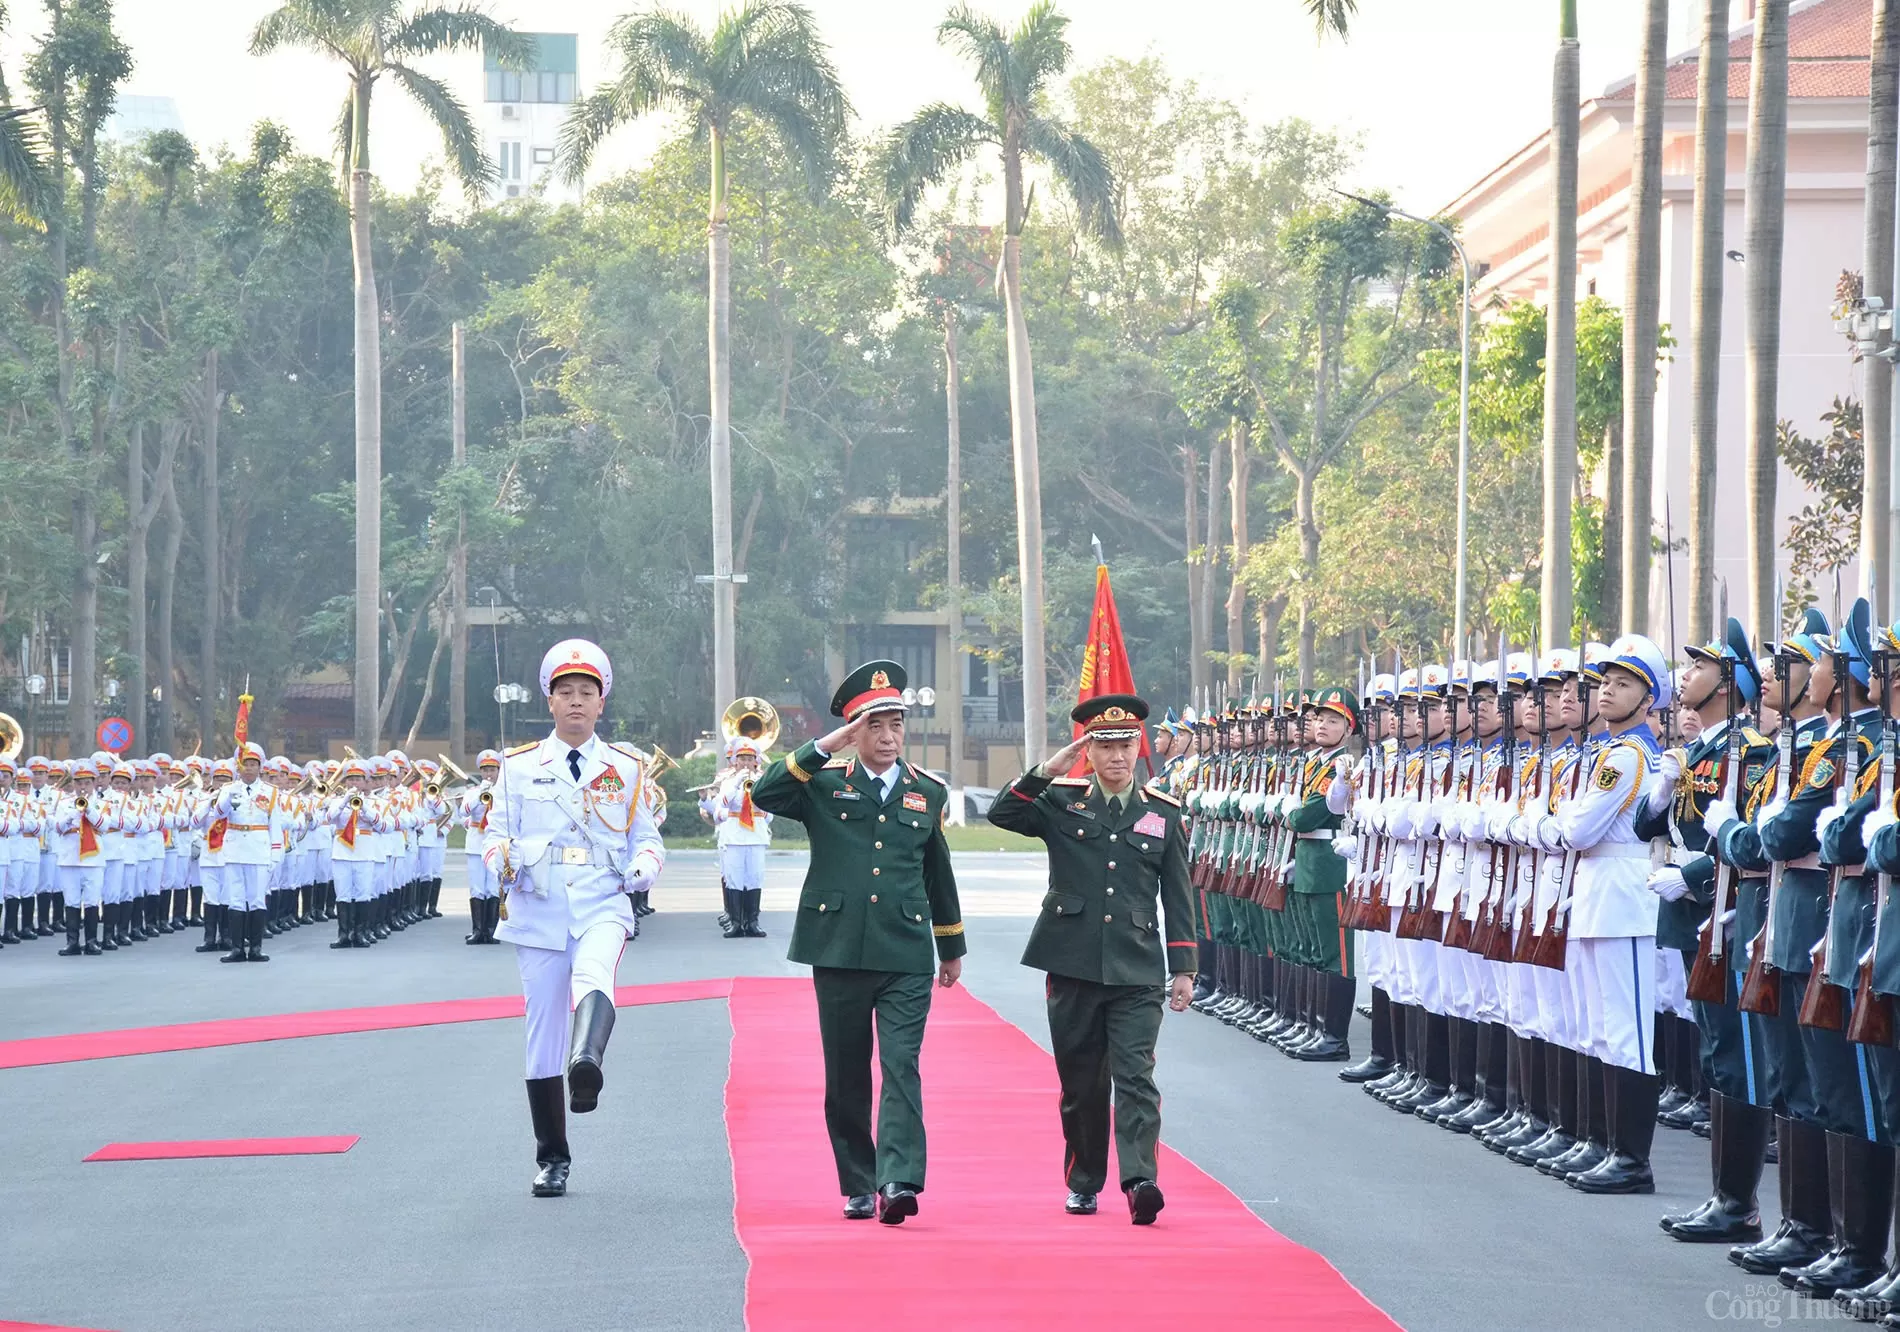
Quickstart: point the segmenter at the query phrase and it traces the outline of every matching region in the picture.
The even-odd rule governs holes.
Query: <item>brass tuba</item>
[[[737,699],[724,710],[720,722],[721,738],[729,742],[736,738],[745,738],[757,742],[763,751],[768,751],[777,743],[782,726],[776,710],[770,702],[762,698],[748,696]]]
[[[0,759],[10,762],[18,758],[24,748],[24,732],[19,722],[10,715],[0,712]]]

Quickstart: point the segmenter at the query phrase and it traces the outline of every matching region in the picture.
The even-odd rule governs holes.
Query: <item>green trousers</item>
[[[1114,986],[1052,974],[1047,980],[1047,1003],[1052,1046],[1060,1083],[1060,1114],[1065,1140],[1064,1172],[1069,1190],[1099,1194],[1107,1183],[1111,1088],[1114,1102],[1113,1124],[1120,1183],[1156,1178],[1156,1152],[1160,1127],[1160,1096],[1154,1080],[1155,1048],[1162,1020],[1165,989],[1159,985]]]
[[[812,968],[826,1072],[825,1117],[843,1196],[872,1194],[882,1184],[899,1182],[921,1192],[925,1183],[926,1147],[919,1066],[920,1049],[932,997],[933,975],[818,967]],[[875,1139],[871,1128],[873,1027],[882,1085]]]

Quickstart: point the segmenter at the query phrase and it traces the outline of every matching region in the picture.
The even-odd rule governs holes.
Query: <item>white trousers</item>
[[[16,859],[5,866],[6,872],[4,887],[0,889],[0,896],[8,900],[31,896],[37,891],[39,872],[38,856],[36,850],[30,859]]]
[[[499,895],[499,885],[495,874],[485,863],[482,856],[478,853],[467,855],[467,882],[470,897],[476,899],[494,898]]]
[[[206,905],[216,905],[222,907],[228,905],[225,890],[225,867],[221,864],[205,864],[200,861],[200,870],[203,892],[203,900]]]
[[[99,907],[104,903],[105,865],[94,864],[85,866],[61,867],[59,871],[60,888],[67,908]]]
[[[236,911],[265,910],[271,865],[226,863],[222,873],[226,907]]]
[[[1681,952],[1672,948],[1657,948],[1656,953],[1656,975],[1657,1011],[1670,1014],[1685,1020],[1693,1020],[1693,1012],[1686,994],[1687,977]]]
[[[569,1014],[587,992],[602,991],[612,998],[618,964],[627,940],[626,929],[616,921],[605,921],[588,928],[579,938],[569,937],[565,950],[545,949],[516,944],[516,955],[526,1003],[526,1076],[529,1080],[564,1075],[569,1052]]]
[[[762,889],[763,883],[765,846],[759,844],[722,846],[718,852],[718,860],[724,887],[730,890],[749,890]]]
[[[1569,958],[1574,960],[1588,1043],[1579,1048],[1608,1064],[1648,1073],[1655,1071],[1653,1044],[1654,1014],[1657,1008],[1655,942],[1652,936],[1568,940]]]
[[[331,864],[337,899],[341,902],[357,903],[369,901],[376,895],[377,862],[340,859],[333,858]]]

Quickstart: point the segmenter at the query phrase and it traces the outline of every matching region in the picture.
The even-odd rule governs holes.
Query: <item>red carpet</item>
[[[359,1136],[330,1136],[107,1144],[82,1160],[89,1162],[203,1158],[335,1154],[346,1152],[359,1141]]]
[[[503,996],[226,1019],[183,1024],[0,1041],[0,1069],[4,1069],[288,1039],[520,1017],[525,1003],[519,995]],[[732,981],[722,978],[618,987],[616,1006],[632,1006],[726,997]]]
[[[96,1330],[73,1328],[55,1325],[0,1320],[0,1332],[96,1332]]]
[[[1150,1330],[1182,1323],[1247,1329],[1394,1328],[1394,1324],[1317,1254],[1281,1236],[1252,1214],[1230,1191],[1175,1152],[1162,1148],[1159,1174],[1168,1208],[1152,1228],[1132,1227],[1120,1195],[1104,1195],[1099,1216],[1075,1219],[1062,1213],[1062,1154],[1053,1063],[1031,1040],[961,988],[936,992],[922,1064],[932,1170],[919,1215],[897,1228],[843,1220],[822,1114],[822,1065],[809,980],[739,978],[730,993],[734,1040],[726,1098],[738,1237],[750,1260],[746,1309],[749,1332],[837,1328],[884,1311],[904,1322],[979,1332],[1060,1328]]]

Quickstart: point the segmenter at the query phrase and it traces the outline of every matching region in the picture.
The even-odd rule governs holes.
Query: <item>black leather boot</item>
[[[1893,1148],[1858,1135],[1826,1134],[1833,1242],[1828,1253],[1812,1264],[1780,1271],[1780,1284],[1814,1295],[1831,1296],[1840,1289],[1864,1286],[1883,1273],[1893,1178]]]
[[[247,954],[250,913],[240,910],[234,906],[227,906],[224,913],[224,923],[229,933],[230,951],[220,959],[220,963],[241,963],[247,961]]]
[[[433,918],[441,918],[443,914],[439,908],[439,899],[443,881],[438,877],[429,880],[428,905],[428,917]]]
[[[88,907],[83,909],[82,922],[85,942],[82,951],[86,956],[99,956],[111,946],[109,943],[100,943],[102,931],[102,907]]]
[[[329,946],[333,950],[354,947],[351,928],[352,920],[351,904],[346,903],[343,910],[339,915],[337,937]]]
[[[578,1114],[591,1112],[596,1108],[604,1080],[602,1069],[605,1051],[614,1025],[615,1011],[612,998],[602,991],[594,990],[584,995],[574,1012],[572,1031],[572,1051],[567,1071],[571,1111]]]
[[[1662,1229],[1676,1239],[1691,1243],[1746,1242],[1760,1239],[1762,1233],[1757,1193],[1773,1119],[1769,1110],[1710,1091],[1713,1197],[1689,1212],[1663,1218]]]
[[[65,911],[67,946],[59,951],[58,956],[77,956],[82,954],[97,955],[100,949],[91,941],[89,929],[87,947],[83,950],[80,944],[81,918],[80,909],[69,907]]]
[[[1603,1160],[1592,1169],[1568,1178],[1571,1187],[1590,1194],[1654,1193],[1654,1181],[1649,1159],[1657,1123],[1657,1104],[1660,1094],[1660,1076],[1624,1067],[1605,1066],[1604,1075],[1609,1094],[1609,1149]]]
[[[207,953],[219,951],[218,937],[219,931],[218,919],[224,909],[215,904],[204,907],[203,926],[203,941],[193,949],[197,953]]]
[[[39,937],[40,932],[34,923],[44,895],[37,892],[19,900],[19,933],[22,941]]]
[[[247,947],[244,960],[252,962],[267,962],[271,959],[262,950],[262,943],[264,938],[265,912],[261,910],[254,910],[247,913],[249,923]]]
[[[42,894],[39,933],[41,937],[50,937],[58,933],[59,927],[56,922],[63,918],[63,894],[55,891]]]
[[[1778,1175],[1782,1220],[1774,1234],[1753,1244],[1730,1248],[1728,1260],[1752,1274],[1777,1275],[1783,1268],[1804,1266],[1825,1253],[1825,1228],[1830,1225],[1825,1132],[1818,1126],[1784,1116],[1776,1116],[1776,1133],[1779,1151]]]
[[[99,931],[100,947],[102,951],[116,951],[119,946],[117,935],[120,924],[121,905],[114,903],[105,903],[99,910],[100,927]]]
[[[762,889],[750,889],[745,892],[746,902],[746,938],[764,938],[768,936],[760,924],[760,916],[762,896]]]
[[[371,929],[372,914],[374,907],[373,900],[364,900],[350,903],[339,903],[339,916],[346,905],[349,909],[351,918],[351,945],[356,948],[371,948],[375,942]]]
[[[1896,1240],[1893,1258],[1880,1276],[1858,1287],[1846,1287],[1836,1291],[1833,1297],[1834,1303],[1859,1321],[1873,1321],[1892,1314],[1900,1307],[1900,1240]],[[1889,1179],[1889,1196],[1892,1201],[1890,1216],[1890,1232],[1900,1238],[1900,1160],[1896,1160],[1895,1176]]]
[[[486,925],[483,943],[489,945],[496,945],[500,942],[495,935],[500,923],[500,916],[503,900],[498,896],[486,900]]]
[[[19,898],[5,900],[4,907],[0,909],[0,945],[11,945],[21,942],[18,930],[21,903]]]
[[[1303,1062],[1340,1062],[1351,1058],[1348,1033],[1353,1013],[1356,985],[1352,978],[1342,975],[1326,974],[1323,978],[1321,1026],[1319,1038],[1294,1052],[1294,1057]]]
[[[372,900],[370,937],[376,942],[380,942],[388,938],[391,932],[390,918],[392,906],[392,895],[384,892]]]
[[[485,912],[484,899],[471,897],[469,901],[469,907],[471,923],[471,931],[465,938],[465,945],[476,945],[484,942]]]
[[[538,1171],[531,1186],[534,1197],[556,1197],[564,1195],[571,1161],[565,1129],[564,1080],[559,1076],[526,1080],[526,1085],[535,1139]]]

